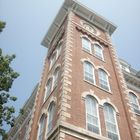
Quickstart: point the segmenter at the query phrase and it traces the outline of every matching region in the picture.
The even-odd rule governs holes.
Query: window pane
[[[118,135],[110,132],[108,132],[108,138],[110,138],[112,140],[119,140]]]
[[[58,82],[59,70],[59,68],[57,68],[54,73],[54,79],[53,88],[55,88],[57,86]]]
[[[39,127],[39,133],[38,138],[39,140],[43,140],[43,132],[45,125],[45,116],[43,115],[40,120]]]
[[[118,140],[119,139],[118,135],[116,122],[115,117],[115,112],[112,106],[108,104],[105,104],[104,107],[104,113],[105,119],[106,129],[108,137],[109,138],[113,140]]]
[[[99,83],[100,87],[102,87],[104,89],[109,91],[109,88],[108,77],[106,73],[106,72],[103,71],[105,70],[99,69]]]
[[[86,121],[87,125],[87,128],[88,130],[93,132],[99,134],[99,127],[97,113],[97,103],[95,99],[90,96],[87,96],[86,99],[86,114],[87,120],[86,118],[87,122]]]
[[[130,101],[133,108],[134,112],[140,114],[140,110],[138,102],[137,96],[132,93],[129,93]]]
[[[52,81],[52,79],[49,79],[47,83],[46,90],[46,98],[50,95],[51,91]]]
[[[92,64],[91,64],[88,62],[84,62],[84,76],[85,80],[90,81],[88,82],[94,83],[94,70]]]
[[[95,44],[94,46],[95,54],[98,58],[103,59],[103,53],[102,49],[99,45]]]
[[[85,38],[82,38],[82,45],[83,49],[89,52],[90,52],[91,49],[90,46],[91,48],[89,40]]]
[[[55,104],[53,103],[52,102],[49,108],[49,109],[48,113],[49,111],[48,118],[48,132],[52,129],[53,125],[52,125],[54,114],[55,108]]]

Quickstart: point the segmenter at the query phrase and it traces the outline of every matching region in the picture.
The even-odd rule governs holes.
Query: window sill
[[[82,49],[82,50],[90,55],[92,55],[91,50],[90,52],[86,50],[83,48]]]
[[[84,79],[85,82],[98,88],[110,94],[112,94],[112,92],[110,91],[108,91],[104,89],[99,86],[98,86],[95,84],[88,81]]]
[[[96,86],[98,86],[96,84],[84,79],[84,81],[91,85]]]
[[[98,57],[99,56],[97,56],[93,54],[93,58],[94,57],[101,61],[105,63],[104,58],[103,59]]]
[[[105,63],[104,59],[102,59],[98,57],[90,52],[89,52],[82,48],[82,50],[92,56],[101,61]]]
[[[44,105],[48,100],[49,98],[53,93],[57,87],[57,84],[50,93],[45,99],[42,105],[43,107]],[[44,94],[45,94],[45,93],[44,92]]]

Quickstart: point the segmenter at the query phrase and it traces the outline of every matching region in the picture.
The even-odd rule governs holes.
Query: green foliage
[[[9,91],[12,86],[13,82],[19,75],[18,73],[13,70],[10,66],[11,63],[15,57],[15,55],[10,55],[12,56],[6,55],[5,56],[2,54],[2,50],[0,47],[0,136],[1,134],[4,138],[6,136],[5,134],[5,130],[2,129],[2,125],[3,127],[4,121],[8,126],[9,124],[12,128],[14,125],[14,121],[15,119],[13,114],[15,113],[15,110],[13,106],[10,106],[10,101],[16,101],[17,98],[10,95]]]
[[[6,23],[1,21],[0,22],[0,32],[2,32],[3,28],[5,28]]]
[[[19,112],[22,116],[24,113],[24,109],[20,109],[20,112]]]

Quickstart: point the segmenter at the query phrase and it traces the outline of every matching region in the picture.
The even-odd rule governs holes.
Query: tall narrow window
[[[50,95],[52,87],[52,78],[50,78],[47,83],[46,88],[46,94],[45,98],[46,98]]]
[[[88,95],[86,98],[86,122],[87,128],[88,130],[93,132],[99,134],[99,124],[98,111],[98,107],[97,102],[93,97]]]
[[[53,88],[55,88],[57,86],[58,82],[59,74],[60,68],[58,66],[55,70],[54,75],[54,79],[52,80],[54,80],[53,84]]]
[[[50,131],[53,127],[53,120],[54,116],[55,106],[54,102],[52,102],[49,107],[48,112],[48,132],[50,132]]]
[[[96,55],[98,58],[103,60],[103,51],[101,47],[97,44],[94,44],[95,57]]]
[[[56,61],[57,57],[57,53],[55,52],[56,53],[52,54],[50,62],[50,68],[53,66]]]
[[[92,83],[95,83],[95,78],[93,65],[89,62],[87,61],[85,61],[84,64],[84,79]]]
[[[40,120],[39,125],[38,136],[38,140],[43,140],[43,135],[45,124],[45,119],[46,121],[45,116],[44,114],[43,114]]]
[[[131,92],[129,94],[131,104],[133,109],[135,113],[140,114],[140,110],[137,96],[135,95]]]
[[[90,52],[91,52],[91,45],[90,41],[86,38],[84,38],[86,37],[82,38],[82,46],[85,51]]]
[[[116,113],[114,109],[110,104],[106,103],[104,105],[104,110],[105,122],[108,139],[109,138],[112,140],[119,140],[118,131],[117,123],[116,118]]]
[[[60,55],[62,46],[62,42],[61,41],[58,45],[57,50],[57,57]]]
[[[108,91],[110,90],[109,82],[107,73],[102,69],[99,69],[98,73],[99,77],[99,83],[100,87]]]

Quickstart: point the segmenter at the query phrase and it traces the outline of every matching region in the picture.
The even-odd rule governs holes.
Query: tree
[[[2,32],[2,29],[5,27],[6,23],[1,21],[0,22],[0,32]]]
[[[3,140],[5,136],[5,131],[2,127],[4,123],[11,126],[11,127],[14,126],[14,120],[15,118],[13,114],[15,113],[15,108],[12,106],[10,106],[10,101],[16,101],[17,98],[10,95],[9,91],[12,86],[13,82],[19,75],[18,73],[14,71],[10,65],[13,60],[15,57],[15,55],[5,55],[5,57],[2,53],[2,49],[0,47],[0,135],[3,136]],[[6,24],[4,22],[0,22],[0,33]]]

